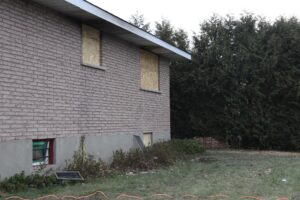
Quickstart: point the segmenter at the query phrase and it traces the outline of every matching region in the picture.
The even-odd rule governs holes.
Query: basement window
[[[141,50],[140,53],[140,57],[141,77],[141,89],[150,91],[154,91],[158,92],[160,88],[159,87],[159,67],[158,56],[154,54],[144,50]]]
[[[143,142],[145,147],[148,147],[152,145],[153,143],[153,135],[150,131],[149,133],[144,133],[143,136]]]
[[[49,165],[54,163],[54,139],[42,139],[40,140],[33,140],[32,144],[33,152],[33,161],[32,159],[33,166],[45,165]]]

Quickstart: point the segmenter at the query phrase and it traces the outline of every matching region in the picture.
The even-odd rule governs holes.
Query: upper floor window
[[[101,62],[100,45],[100,31],[94,28],[83,24],[82,27],[82,64],[86,65],[95,66],[100,66]]]
[[[141,50],[140,55],[141,76],[141,88],[147,90],[155,91],[159,91],[159,69],[158,56],[154,54],[144,50]]]

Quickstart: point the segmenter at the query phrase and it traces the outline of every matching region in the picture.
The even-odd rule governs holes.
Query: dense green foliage
[[[80,142],[80,144],[78,150],[74,152],[73,158],[70,160],[66,161],[66,165],[65,170],[68,171],[79,171],[82,176],[86,179],[93,179],[106,176],[110,174],[111,172],[108,165],[100,159],[97,160],[91,155],[86,152],[85,142],[85,138],[86,137],[82,136]]]
[[[101,159],[97,160],[86,152],[85,142],[85,137],[81,137],[80,145],[77,151],[75,151],[72,159],[66,162],[65,170],[70,171],[79,171],[85,179],[93,179],[107,176],[115,173],[133,171],[144,171],[172,165],[176,160],[184,158],[190,155],[199,154],[204,152],[203,146],[197,141],[192,139],[188,139],[182,140],[177,139],[166,142],[162,142],[153,144],[152,146],[148,147],[143,150],[137,149],[132,149],[127,152],[120,150],[114,152],[113,154],[112,163],[109,165],[103,162]]]
[[[142,15],[137,12],[136,14],[132,15],[130,19],[129,20],[130,23],[148,32],[151,32],[150,27],[150,23],[146,23],[145,20],[144,15]]]
[[[86,179],[92,179],[102,177],[104,177],[110,174],[109,166],[104,162],[100,159],[96,160],[92,155],[89,155],[83,159],[82,158],[80,154],[75,153],[72,160],[68,162],[65,168],[66,171],[79,171],[82,176]]]
[[[151,154],[148,150],[144,151],[137,149],[133,149],[135,150],[130,150],[129,152],[125,152],[121,150],[114,152],[112,165],[111,165],[113,169],[118,171],[127,172],[145,171],[153,169],[160,167],[164,167],[173,164],[174,160],[171,153],[168,149],[164,149],[164,150],[159,152],[162,153],[157,156],[151,155]]]
[[[172,136],[182,138],[198,136],[212,136],[227,142],[233,147],[264,149],[291,150],[300,150],[300,21],[296,18],[280,18],[272,23],[251,14],[244,14],[238,20],[230,16],[224,17],[214,16],[209,20],[200,24],[200,33],[193,36],[193,40],[189,41],[188,35],[184,30],[174,28],[169,20],[164,20],[156,23],[155,35],[167,42],[183,50],[192,52],[193,61],[174,61],[170,66],[171,104],[171,118]],[[193,47],[189,48],[191,42]]]
[[[245,15],[238,19],[230,17],[223,18],[214,16],[208,21],[201,24],[201,32],[193,37],[193,62],[174,62],[171,67],[171,100],[172,134],[176,137],[214,136],[227,141],[234,147],[288,150],[300,150],[300,22],[295,18],[286,19],[281,18],[272,23],[268,22],[261,18],[250,15]],[[175,30],[172,35],[176,38]],[[172,43],[176,45],[175,38]],[[182,50],[186,48],[179,46]],[[160,32],[159,36],[164,34]]]
[[[141,171],[155,169],[160,167],[164,167],[172,165],[177,160],[185,158],[187,156],[198,154],[205,152],[202,146],[198,141],[190,139],[180,140],[176,139],[168,142],[163,142],[157,143],[149,147],[144,150],[135,149],[128,151],[130,152],[125,152],[121,150],[114,152],[113,156],[113,160],[111,165],[112,169],[120,171]]]
[[[49,176],[45,176],[37,174],[34,174],[26,176],[24,172],[21,172],[9,178],[6,178],[4,181],[0,182],[0,191],[13,192],[22,191],[26,190],[30,188],[43,188],[55,185],[59,183],[54,175]]]
[[[171,145],[172,153],[173,151],[176,155],[176,157],[184,157],[187,155],[191,155],[200,154],[204,152],[204,150],[203,146],[199,143],[199,141],[192,139],[173,139],[169,144]]]

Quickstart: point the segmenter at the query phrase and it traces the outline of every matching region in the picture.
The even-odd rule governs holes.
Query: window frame
[[[54,163],[54,143],[55,139],[33,139],[32,142],[32,165],[34,166],[49,165],[53,165]],[[33,146],[34,142],[47,142],[48,144],[46,149],[47,149],[45,161],[38,162],[34,162],[34,157],[33,155],[34,151]]]

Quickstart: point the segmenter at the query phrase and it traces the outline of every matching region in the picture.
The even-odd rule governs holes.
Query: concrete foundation
[[[10,141],[0,142],[0,180],[13,175],[17,173],[19,173],[23,171],[27,173],[30,173],[32,169],[32,141],[27,139],[28,140],[20,140]]]
[[[32,140],[27,139],[25,140],[4,141],[0,142],[0,180],[12,176],[17,173],[24,171],[27,175],[34,171],[34,167],[32,165]],[[132,134],[104,135],[95,136],[93,135],[85,137],[85,146],[88,153],[92,155],[97,159],[100,158],[106,162],[111,162],[112,155],[114,151],[121,149],[127,151],[133,148],[139,148],[133,136],[138,135],[142,138],[142,134]],[[74,152],[78,149],[80,142],[80,136],[74,136],[70,137],[55,138],[54,147],[54,164],[47,167],[56,170],[61,170],[65,167],[66,161],[72,159]],[[170,140],[170,133],[157,133],[153,135],[153,141],[156,142]]]

